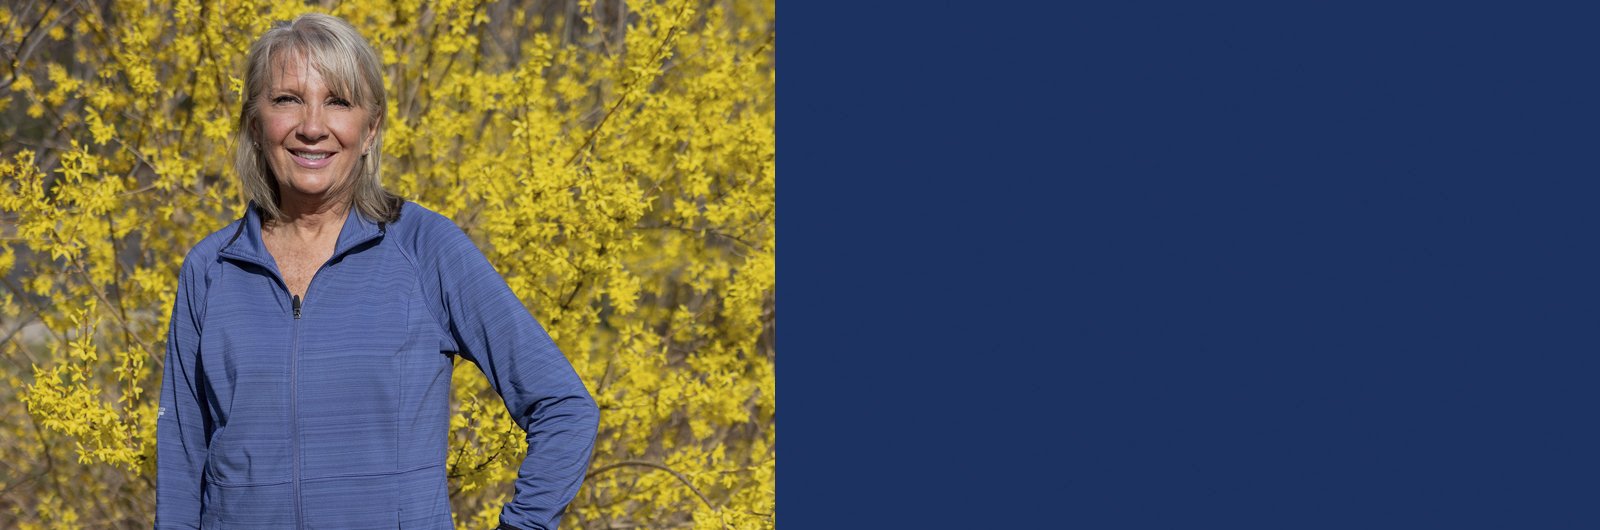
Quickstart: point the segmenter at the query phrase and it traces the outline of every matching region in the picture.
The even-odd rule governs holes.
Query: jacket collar
[[[257,264],[276,271],[275,261],[265,246],[261,226],[262,217],[254,202],[250,202],[238,228],[221,250],[220,255]],[[368,242],[382,237],[386,232],[384,223],[376,223],[359,214],[358,209],[352,204],[337,240],[333,255],[329,258],[329,262],[335,261],[345,254]]]

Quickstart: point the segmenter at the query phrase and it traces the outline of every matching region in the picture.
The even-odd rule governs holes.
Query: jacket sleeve
[[[476,246],[454,224],[441,217],[419,243],[433,256],[418,261],[436,267],[437,289],[448,330],[461,356],[477,365],[503,400],[513,420],[526,432],[527,454],[519,469],[514,496],[501,512],[501,524],[526,530],[555,530],[568,504],[575,497],[586,472],[598,427],[599,413],[596,404],[568,360]]]
[[[200,525],[204,467],[207,457],[207,441],[213,425],[205,404],[205,388],[199,373],[199,334],[204,295],[204,279],[192,253],[180,269],[176,298],[171,315],[166,348],[157,420],[156,529],[198,529]]]

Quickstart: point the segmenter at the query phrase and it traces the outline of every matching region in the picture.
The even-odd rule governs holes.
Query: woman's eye
[[[273,104],[286,104],[295,102],[295,98],[291,96],[278,96],[272,99]]]
[[[329,100],[329,104],[331,105],[343,107],[351,107],[348,101],[342,98],[333,98]]]

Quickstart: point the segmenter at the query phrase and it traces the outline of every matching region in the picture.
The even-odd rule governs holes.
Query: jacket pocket
[[[202,495],[202,528],[260,530],[290,528],[295,527],[295,514],[293,488],[291,483],[247,485],[230,485],[208,480]]]
[[[309,479],[302,481],[302,499],[306,528],[352,530],[375,529],[391,530],[399,527],[399,497],[397,473],[338,476]]]
[[[208,483],[222,487],[247,487],[288,483],[292,477],[290,442],[286,433],[286,419],[280,415],[263,413],[242,415],[235,421],[217,428],[208,442],[205,476]]]

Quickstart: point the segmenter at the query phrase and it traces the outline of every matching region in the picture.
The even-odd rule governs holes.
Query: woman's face
[[[260,147],[265,153],[283,199],[327,199],[331,193],[344,193],[375,133],[377,124],[369,122],[369,111],[349,99],[349,95],[335,93],[318,72],[296,53],[287,53],[275,62],[276,76],[261,94],[258,106],[263,137]]]

